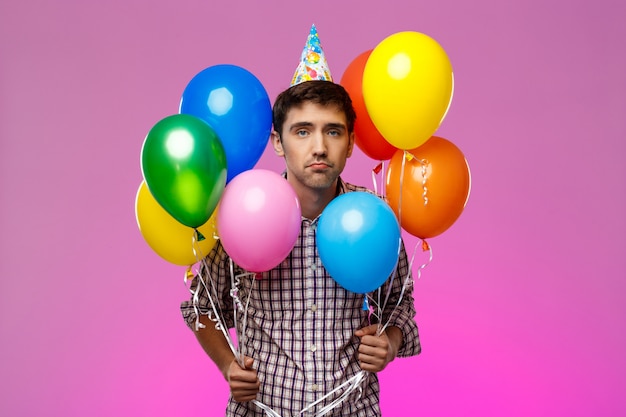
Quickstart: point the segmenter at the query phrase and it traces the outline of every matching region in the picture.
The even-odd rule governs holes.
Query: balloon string
[[[381,304],[382,287],[379,287],[376,291],[376,299],[369,297],[366,293],[364,303],[364,310],[368,311],[368,324],[372,325],[372,316],[374,317],[379,325],[377,329],[377,336],[380,336],[387,326],[382,326],[384,312],[385,310],[392,291],[393,283],[396,278],[397,272],[397,268],[394,268],[389,280],[384,300]]]
[[[243,357],[243,353],[238,350],[233,341],[225,325],[223,320],[219,314],[221,307],[216,306],[210,291],[204,278],[200,271],[196,276],[199,281],[205,290],[209,301],[211,305],[211,311],[205,313],[210,320],[216,323],[215,325],[216,329],[221,331],[228,345],[240,366],[244,369]],[[207,326],[198,321],[200,314],[198,305],[199,301],[199,296],[200,286],[198,286],[194,293],[193,302],[194,310],[196,314],[196,331]],[[265,412],[266,416],[271,417],[282,417],[277,413],[268,406],[257,400],[251,401]],[[208,275],[208,280],[214,292],[217,294],[204,259],[202,262]],[[231,282],[238,281],[241,276],[250,275],[254,276],[254,274],[249,273],[245,273],[236,276]],[[249,295],[244,312],[244,320],[246,320],[250,297]],[[236,311],[234,315],[236,321]],[[253,279],[252,285],[255,284]]]
[[[265,412],[266,416],[271,417],[281,417],[280,414],[279,414],[268,406],[257,400],[253,400],[252,403],[254,404]]]
[[[404,173],[405,159],[409,161],[413,159],[417,160],[421,164],[422,186],[422,195],[424,202],[425,207],[428,203],[428,189],[427,185],[428,169],[429,161],[426,159],[421,159],[406,150],[404,152],[404,157],[402,162],[402,166],[400,186],[402,187],[402,177]],[[402,188],[399,189],[402,190]]]
[[[239,297],[239,287],[240,281],[238,277],[236,278],[234,274],[233,262],[230,258],[230,264],[229,269],[231,280],[231,288],[229,293],[232,299],[233,303],[233,314],[234,326],[236,330],[238,328],[237,323],[237,310],[244,308]],[[237,361],[241,367],[245,369],[244,361],[243,356],[241,349],[237,349],[234,353]],[[240,338],[238,345],[241,346]]]
[[[402,299],[405,287],[410,276],[410,269],[408,274],[404,281],[400,297],[396,304],[386,323],[382,326],[383,318],[383,313],[386,308],[391,293],[393,281],[396,279],[397,268],[394,268],[393,274],[392,274],[383,303],[380,302],[380,287],[378,291],[378,297],[376,305],[379,314],[375,314],[378,320],[379,325],[377,331],[377,336],[380,336],[384,331],[388,325],[397,307]],[[399,226],[402,227],[402,199],[404,176],[406,161],[412,159],[412,154],[405,150],[402,159],[400,174],[398,209],[398,218]]]
[[[420,246],[419,241],[415,246],[409,264],[409,270],[404,280],[400,295],[396,303],[385,324],[380,328],[379,335],[388,327],[394,315],[398,309],[401,301],[406,291],[414,282],[411,278],[411,273],[416,255],[417,248],[421,246],[422,250],[429,252],[429,256],[427,261],[419,266],[416,271],[417,279],[420,279],[421,277],[422,270],[429,265],[433,258],[433,254],[432,247],[423,239]]]
[[[317,417],[323,416],[339,405],[349,397],[349,395],[357,389],[361,389],[361,384],[367,372],[361,370],[352,377],[324,396],[315,401],[300,411],[300,415],[310,410],[328,398],[345,389],[345,391],[336,399],[318,411],[315,415]]]
[[[423,194],[422,194],[424,202],[425,207],[428,203],[428,188],[426,184],[427,182],[427,167],[428,161],[426,160],[420,160],[421,165],[422,181]]]
[[[388,283],[387,289],[384,300],[381,305],[380,299],[381,291],[379,287],[378,294],[378,300],[377,304],[378,308],[378,314],[374,315],[377,317],[379,325],[377,329],[377,336],[380,336],[386,327],[382,325],[384,313],[389,299],[391,294],[393,283],[396,278],[397,272],[397,268],[394,268],[393,272],[389,280],[389,285]]]
[[[402,228],[402,202],[403,188],[404,176],[406,164],[406,160],[408,159],[407,155],[411,155],[405,149],[402,159],[400,174],[399,185],[399,191],[400,189],[398,200],[398,221],[401,228]]]
[[[209,316],[216,324],[216,329],[221,331],[226,339],[231,350],[234,355],[237,356],[237,351],[223,320],[219,313],[222,310],[218,299],[217,304],[213,299],[212,292],[215,293],[217,299],[217,292],[205,261],[203,261],[204,268],[203,268],[208,276],[208,282],[211,287],[211,291],[202,273],[202,268],[198,273],[197,278],[206,292],[207,297],[211,306],[211,312],[214,317]],[[194,304],[198,301],[199,297],[198,295],[201,288],[198,286],[196,290],[196,294],[194,296]],[[206,327],[201,324],[200,328]]]
[[[429,256],[427,261],[419,266],[417,270],[417,279],[421,279],[421,271],[429,265],[433,258],[433,252],[432,248],[428,242],[424,239],[422,239],[421,247],[423,252],[429,251]],[[409,269],[411,270],[413,265],[416,254],[417,248],[420,246],[418,242],[414,249],[413,254],[411,260],[409,264]]]
[[[205,255],[202,251],[200,245],[199,247],[199,242],[205,239],[205,238],[196,228],[192,236],[192,250],[197,263],[204,259]],[[220,238],[214,235],[212,236],[216,240]]]
[[[376,177],[379,173],[383,173],[381,175],[381,194],[379,194],[384,196],[384,177],[383,179],[384,171],[384,161],[382,161],[372,169],[372,179],[374,191],[375,194],[378,195],[378,182]]]
[[[415,258],[418,245],[416,243],[409,265],[407,274],[404,278],[400,294],[398,299],[386,322],[382,326],[383,318],[383,313],[386,308],[391,292],[393,281],[395,277],[397,269],[395,269],[390,281],[383,303],[380,302],[381,290],[378,288],[378,296],[375,302],[378,312],[373,315],[378,318],[379,325],[377,331],[379,337],[389,325],[394,315],[397,311],[407,289],[413,284],[412,275],[412,269]],[[424,205],[428,204],[427,172],[428,160],[418,158],[414,155],[406,150],[404,150],[400,172],[400,176],[398,210],[398,219],[400,227],[402,227],[402,200],[404,177],[406,166],[406,162],[414,159],[420,163],[421,167]],[[427,262],[419,266],[417,270],[417,279],[421,278],[421,272],[432,260],[433,255],[432,249],[426,240],[422,240],[422,247],[423,251],[429,251],[429,258]],[[373,178],[375,178],[374,173],[378,173],[382,167],[382,161],[373,172]],[[371,325],[371,320],[368,318]]]
[[[196,233],[192,234],[192,247],[193,253],[196,259],[196,263],[200,262],[207,272],[207,274],[209,270],[204,258],[205,256],[200,247],[198,242],[204,239],[199,239],[199,233],[196,229]],[[204,280],[200,272],[202,270],[202,266],[197,272],[198,279],[205,289],[213,307],[212,312],[208,312],[207,315],[214,323],[216,320],[210,316],[211,313],[217,316],[218,322],[215,323],[221,323],[218,310],[215,308],[213,300]],[[198,286],[194,295],[194,309],[196,313],[196,331],[201,328],[205,327],[199,320],[200,315],[197,303],[199,302],[199,294],[200,286]],[[219,297],[217,297],[217,292],[213,286],[213,282],[209,273],[209,280],[214,291],[217,301],[217,305],[220,312],[222,307],[219,303]],[[191,268],[189,266],[185,279],[185,284],[190,277]],[[212,238],[219,239],[215,234]],[[216,324],[217,329],[220,324]],[[230,341],[229,337],[226,341]]]
[[[241,274],[234,275],[234,264],[232,259],[230,259],[230,267],[231,285],[230,294],[233,301],[233,313],[234,321],[237,337],[239,341],[238,345],[243,346],[243,340],[245,336],[247,327],[247,319],[248,309],[253,289],[256,282],[255,275],[254,273],[245,272]],[[246,305],[244,306],[239,296],[239,287],[241,283],[241,278],[248,276],[252,278],[251,287],[246,301]],[[239,326],[237,324],[237,309],[243,312],[242,329],[240,333],[238,330]],[[236,356],[241,366],[244,367],[243,353],[240,348],[238,353]]]
[[[211,305],[211,310],[205,313],[210,320],[216,323],[215,327],[222,332],[231,351],[240,366],[244,369],[244,355],[240,348],[236,347],[219,313],[223,309],[219,303],[219,298],[210,275],[209,270],[201,250],[197,243],[199,240],[199,232],[192,235],[192,249],[197,261],[201,263],[208,275],[208,278],[214,293],[217,300],[217,306],[201,273],[202,267],[195,275],[205,290],[209,301]],[[233,314],[235,329],[237,329],[237,309],[243,310],[243,326],[241,334],[237,333],[238,342],[239,347],[244,346],[242,342],[246,331],[248,309],[252,290],[255,284],[255,278],[252,282],[252,286],[244,307],[239,296],[239,287],[242,277],[247,276],[255,277],[255,274],[251,273],[234,274],[234,265],[232,259],[230,259],[230,267],[231,285],[230,294],[233,299]],[[194,292],[189,289],[193,296],[193,306],[196,317],[195,330],[207,327],[198,320],[201,314],[199,304],[199,293],[201,289],[199,284]],[[271,417],[282,417],[268,406],[257,400],[251,402],[265,412],[266,416]],[[191,266],[189,266],[185,273],[184,279],[185,285],[194,277]],[[214,232],[212,238],[218,240],[219,236]]]
[[[382,159],[372,170],[372,178],[374,189],[375,194],[385,197],[385,191],[384,187],[385,183],[384,178],[385,168],[385,164]],[[381,315],[376,313],[376,309],[368,303],[368,296],[366,293],[364,303],[364,310],[368,311],[368,324],[371,325],[372,323],[371,318],[373,316],[378,319],[379,324]],[[377,297],[375,301],[372,298],[372,300],[379,310],[381,305],[381,288],[379,287],[377,291]],[[378,193],[378,186],[377,175],[381,173],[381,178],[380,182],[381,186],[381,194]],[[386,297],[388,299],[390,291],[388,291]],[[392,275],[391,282],[392,282],[395,275],[395,272],[393,277]]]
[[[213,280],[211,278],[208,267],[205,260],[205,255],[202,251],[198,243],[199,242],[205,239],[203,235],[201,240],[200,238],[201,234],[197,230],[192,236],[192,248],[197,264],[199,261],[209,275],[209,281],[214,292],[215,297],[217,301],[217,309],[215,308],[213,299],[201,274],[202,267],[198,269],[197,275],[200,282],[206,290],[209,300],[213,307],[213,314],[219,319],[219,323],[223,324],[219,315],[219,311],[222,311],[222,307],[220,304],[220,299],[217,295],[217,291],[214,286]],[[203,328],[206,326],[199,322],[199,314],[196,314],[196,332],[199,328]],[[195,300],[199,302],[199,291],[200,287],[198,285],[195,296]],[[185,284],[190,277],[191,266],[186,274]],[[217,240],[220,238],[214,232],[212,238]],[[227,341],[231,341],[230,337],[227,337]],[[216,323],[216,328],[219,326]]]
[[[195,329],[197,331],[201,328],[206,326],[200,322],[199,318],[201,314],[199,310],[199,293],[200,287],[198,286],[195,291],[191,290],[188,284],[191,279],[196,275],[199,275],[199,272],[195,275],[192,271],[192,264],[187,269],[185,273],[184,279],[184,283],[187,288],[193,296],[193,306],[194,312],[196,316]],[[197,263],[201,260],[202,254],[200,248],[197,244],[197,239],[196,241],[197,234],[194,232],[192,236],[192,250]],[[207,313],[208,318],[213,321],[213,318],[210,316],[211,312]]]
[[[234,271],[232,258],[230,260],[231,282],[231,293],[235,287],[234,305],[235,328],[237,332],[238,328],[236,325],[236,318],[237,314],[236,309],[239,308],[243,310],[243,320],[241,333],[236,332],[239,343],[238,344],[240,348],[239,355],[240,360],[239,362],[241,367],[244,368],[244,355],[241,347],[245,345],[244,340],[246,334],[247,324],[247,315],[252,292],[257,281],[255,278],[256,274],[247,272],[233,276]],[[238,285],[240,284],[241,278],[247,276],[252,278],[250,291],[247,298],[245,308],[238,296]],[[280,414],[273,410],[272,408],[257,400],[251,402],[265,412],[266,416],[271,417],[281,417]]]

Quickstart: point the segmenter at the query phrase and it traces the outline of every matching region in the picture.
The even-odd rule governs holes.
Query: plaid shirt
[[[300,414],[301,410],[355,375],[361,370],[357,358],[360,339],[354,335],[355,330],[368,325],[368,311],[363,310],[364,296],[343,289],[330,276],[323,266],[316,249],[316,228],[319,217],[314,220],[302,219],[300,235],[290,255],[279,266],[257,278],[243,277],[240,282],[238,294],[244,305],[249,301],[247,308],[247,323],[243,323],[244,311],[237,309],[237,332],[242,352],[253,359],[261,385],[257,400],[267,405],[283,417],[310,416],[334,398],[318,405],[310,412]],[[397,354],[400,358],[419,354],[421,350],[417,326],[414,320],[415,310],[411,284],[407,286],[399,305],[391,315],[397,303],[404,282],[410,272],[406,252],[402,245],[395,278],[382,285],[383,299],[390,281],[393,288],[382,317],[385,323],[392,315],[389,325],[396,326],[403,331],[403,344]],[[230,294],[231,286],[230,261],[219,240],[206,259],[211,279],[220,295],[221,317],[228,327],[234,327],[233,300]],[[358,389],[326,416],[354,416],[365,417],[380,416],[379,401],[379,384],[376,374],[368,374],[360,394]],[[251,402],[236,403],[231,396],[227,408],[226,416],[265,416],[265,412]],[[181,311],[189,327],[195,329],[196,317],[193,300],[181,303]],[[203,287],[199,294],[198,308],[202,314],[211,311],[209,300]],[[340,181],[340,193],[367,189]],[[198,277],[193,280],[191,289],[195,291]],[[235,274],[246,272],[235,266]]]

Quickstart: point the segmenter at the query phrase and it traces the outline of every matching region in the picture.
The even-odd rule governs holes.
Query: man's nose
[[[326,142],[324,136],[322,132],[317,132],[313,135],[312,140],[313,155],[326,155],[327,151]]]

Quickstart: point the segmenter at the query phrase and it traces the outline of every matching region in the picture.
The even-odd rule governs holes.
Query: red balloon
[[[386,186],[388,202],[398,217],[401,227],[411,234],[422,239],[434,237],[446,231],[460,216],[468,200],[471,186],[471,178],[468,164],[462,152],[452,142],[439,137],[433,136],[420,146],[409,151],[399,150],[392,157],[387,171]],[[404,175],[401,175],[404,165]]]
[[[344,87],[351,97],[357,117],[355,124],[355,143],[365,154],[371,158],[378,160],[387,160],[391,158],[397,149],[383,138],[385,137],[380,134],[370,118],[365,105],[362,90],[363,71],[372,49],[361,54],[352,61],[346,69],[341,79],[340,84]]]

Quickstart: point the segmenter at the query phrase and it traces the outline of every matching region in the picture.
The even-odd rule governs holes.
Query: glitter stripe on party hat
[[[295,72],[290,85],[293,86],[305,81],[316,80],[322,80],[333,81],[330,72],[319,38],[315,25],[313,24],[302,52],[300,62]]]

